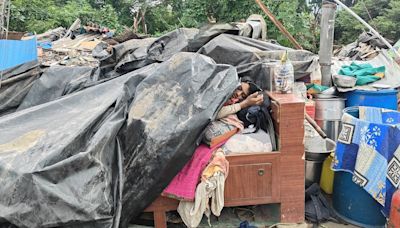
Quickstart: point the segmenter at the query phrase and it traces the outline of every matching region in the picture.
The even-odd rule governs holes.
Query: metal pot
[[[305,182],[306,188],[314,183],[319,183],[320,181],[323,164],[323,161],[307,161],[306,159],[305,164]]]
[[[333,152],[334,152],[336,148],[336,144],[333,140],[329,139],[326,139],[326,147],[321,149],[320,151],[305,151],[305,183],[307,187],[313,183],[319,183],[320,181],[322,171],[323,163],[328,156]]]
[[[315,119],[318,125],[322,128],[329,138],[336,141],[341,127],[341,123],[342,111],[345,107],[345,100],[347,99],[337,97],[333,97],[329,98],[314,98],[316,110],[315,115]]]

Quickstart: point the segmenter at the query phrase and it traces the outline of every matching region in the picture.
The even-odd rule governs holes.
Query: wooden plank
[[[154,224],[156,228],[167,228],[167,222],[166,213],[163,211],[155,211],[154,214]]]

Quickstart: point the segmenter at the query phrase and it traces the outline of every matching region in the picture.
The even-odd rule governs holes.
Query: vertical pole
[[[332,85],[331,68],[332,62],[333,48],[334,30],[335,18],[336,4],[324,0],[322,7],[321,29],[320,36],[320,41],[319,60],[321,67],[322,81],[322,85],[330,87]]]

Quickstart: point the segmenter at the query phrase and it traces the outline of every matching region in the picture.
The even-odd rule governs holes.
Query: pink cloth
[[[184,167],[174,178],[163,192],[162,195],[169,197],[175,198],[181,200],[194,201],[196,188],[200,180],[201,174],[205,168],[209,163],[212,156],[213,152],[226,142],[223,142],[210,149],[208,146],[201,144],[195,151],[191,159]]]

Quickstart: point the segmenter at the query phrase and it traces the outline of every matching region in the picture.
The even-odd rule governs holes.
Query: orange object
[[[307,114],[313,119],[315,119],[315,106],[312,102],[311,104],[306,103],[305,108]]]
[[[37,53],[38,57],[42,57],[43,55],[43,49],[41,47],[37,47]]]
[[[211,140],[210,144],[210,148],[212,148],[221,143],[224,141],[228,140],[231,137],[236,134],[239,130],[240,129],[236,128],[222,135],[215,137],[212,139]]]
[[[398,190],[393,194],[392,199],[391,205],[390,216],[388,226],[388,228],[400,228],[400,191]]]
[[[305,103],[305,110],[308,115],[313,119],[315,119],[315,103],[312,99],[312,95],[308,95],[308,99]]]

